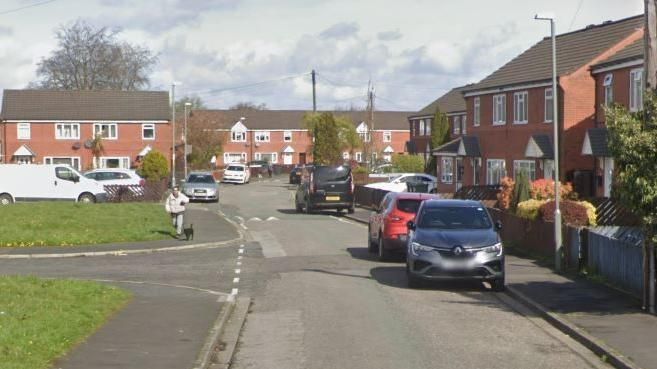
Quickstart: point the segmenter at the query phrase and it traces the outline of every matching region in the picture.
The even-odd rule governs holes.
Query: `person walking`
[[[272,176],[273,168],[271,164],[269,163],[268,162],[267,167],[268,177],[271,178]]]
[[[180,192],[179,186],[175,186],[172,188],[172,192],[167,198],[165,204],[165,209],[170,215],[172,219],[173,225],[176,229],[176,237],[179,238],[182,234],[184,218],[183,217],[185,210],[185,205],[189,202],[189,198]]]

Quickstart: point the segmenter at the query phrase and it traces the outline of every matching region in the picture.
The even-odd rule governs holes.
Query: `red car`
[[[371,214],[369,221],[368,232],[368,250],[371,252],[378,252],[379,260],[389,260],[393,254],[405,255],[406,251],[406,244],[408,233],[407,225],[408,221],[414,220],[418,209],[422,201],[428,199],[439,199],[440,196],[431,194],[421,193],[397,192],[389,192],[382,200],[377,210]]]

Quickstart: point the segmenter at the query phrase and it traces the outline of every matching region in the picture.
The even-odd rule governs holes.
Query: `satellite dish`
[[[87,139],[84,143],[84,147],[88,149],[92,149],[91,148],[93,145],[93,140],[89,139]]]

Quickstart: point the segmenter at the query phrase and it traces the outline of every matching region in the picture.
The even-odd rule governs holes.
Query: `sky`
[[[453,88],[480,80],[549,34],[549,23],[532,19],[536,13],[555,16],[558,35],[608,20],[617,20],[643,13],[643,0],[293,0],[1,0],[0,5],[0,89],[24,88],[36,78],[37,63],[57,49],[56,30],[80,19],[98,27],[104,26],[120,30],[119,39],[148,48],[159,58],[150,75],[150,90],[169,90],[174,82],[176,97],[199,96],[209,108],[224,109],[240,102],[264,104],[270,109],[312,109],[311,69],[317,72],[317,105],[320,110],[366,106],[368,83],[373,84],[376,110],[417,111]]]

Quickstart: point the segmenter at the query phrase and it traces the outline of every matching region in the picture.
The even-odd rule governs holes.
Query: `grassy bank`
[[[126,291],[92,282],[68,280],[46,280],[33,277],[14,277],[0,276],[0,355],[1,359],[0,366],[5,369],[44,369],[50,367],[53,360],[63,355],[95,331],[107,320],[110,315],[122,307],[130,298],[130,294]]]
[[[41,202],[37,203],[19,203],[0,207],[0,247],[60,246],[153,240],[168,238],[172,230],[169,217],[166,213],[163,205],[147,203],[85,204],[62,202]]]

